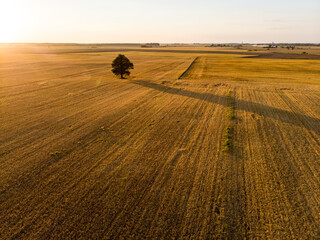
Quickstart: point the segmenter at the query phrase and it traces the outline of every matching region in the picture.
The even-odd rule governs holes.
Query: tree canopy
[[[126,75],[129,76],[130,74],[129,68],[130,69],[134,69],[134,65],[133,64],[125,55],[121,54],[120,54],[113,60],[112,65],[112,71],[116,76],[120,75],[122,80]]]

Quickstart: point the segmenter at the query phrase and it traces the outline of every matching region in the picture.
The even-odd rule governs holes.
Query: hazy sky
[[[77,42],[81,43],[98,42],[160,42],[164,43],[181,42],[191,43],[196,42],[202,43],[221,42],[320,42],[320,0],[214,0],[199,0],[195,1],[185,0],[164,0],[160,1],[144,0],[14,0],[0,0],[0,42]]]

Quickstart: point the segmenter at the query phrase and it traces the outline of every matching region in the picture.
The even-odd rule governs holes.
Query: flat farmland
[[[153,52],[141,51],[137,48],[119,51],[96,51],[92,48],[72,46],[1,46],[0,52],[0,239],[249,239],[320,239],[320,59],[284,59],[254,58],[250,55],[240,54],[208,53],[208,48],[200,48]],[[119,79],[111,74],[111,61],[120,53],[124,54],[134,63],[135,68],[127,79]]]

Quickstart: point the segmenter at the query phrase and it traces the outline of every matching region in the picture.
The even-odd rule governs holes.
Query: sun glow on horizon
[[[13,42],[19,42],[21,39],[21,37],[25,31],[25,25],[24,20],[22,15],[22,11],[19,11],[20,7],[10,1],[2,1],[0,4],[0,43]]]

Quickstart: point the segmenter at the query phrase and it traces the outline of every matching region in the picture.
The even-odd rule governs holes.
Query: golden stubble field
[[[320,60],[246,58],[242,55],[220,54],[197,53],[127,51],[123,53],[136,65],[130,78],[121,80],[111,75],[110,64],[119,52],[78,52],[76,46],[43,46],[31,45],[0,48],[0,233],[0,239],[172,239],[242,239],[246,238],[293,239],[320,239]],[[182,78],[177,78],[195,61]],[[230,142],[226,150],[226,140]]]

